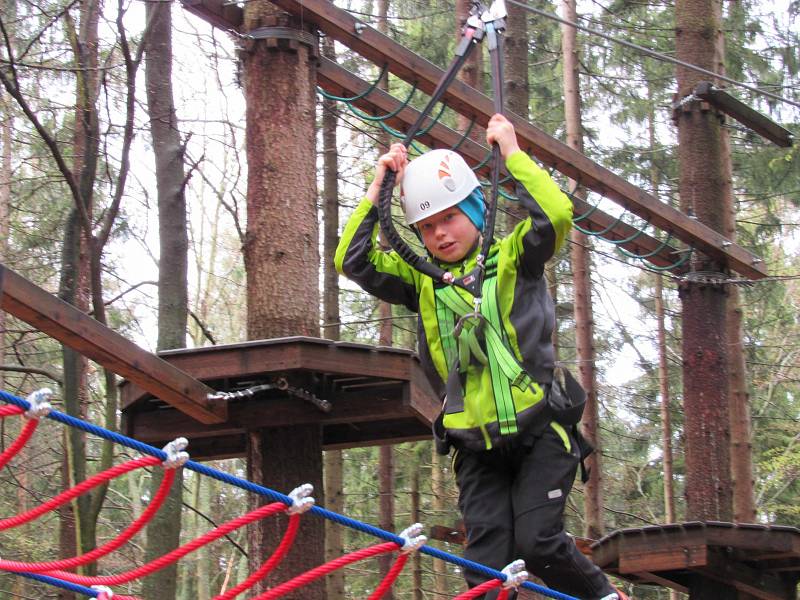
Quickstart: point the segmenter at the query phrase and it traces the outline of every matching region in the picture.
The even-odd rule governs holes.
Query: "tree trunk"
[[[0,106],[2,122],[0,122],[0,144],[2,144],[2,154],[0,154],[0,263],[6,263],[8,258],[10,222],[10,206],[12,171],[12,152],[11,148],[13,125],[13,118],[10,105],[4,101]],[[6,346],[6,311],[0,311],[0,364],[5,364]],[[5,379],[4,372],[0,369],[0,389],[5,390]]]
[[[98,121],[96,105],[98,84],[98,28],[100,8],[98,3],[87,1],[80,4],[80,27],[73,42],[73,49],[77,66],[76,115],[72,143],[74,157],[72,171],[79,193],[65,225],[65,233],[62,251],[59,298],[84,311],[88,309],[90,257],[92,232],[82,227],[78,208],[91,215],[99,140]],[[104,485],[62,507],[60,514],[60,552],[66,557],[86,552],[95,547],[95,527],[91,520],[92,495],[105,495]],[[87,360],[75,351],[62,345],[64,410],[68,415],[83,419],[88,401],[86,381]],[[66,442],[63,467],[63,485],[66,489],[85,479],[87,474],[85,433],[69,427],[65,432]],[[75,598],[71,592],[61,591],[58,598]],[[91,575],[96,571],[96,566],[90,566],[84,570]]]
[[[733,516],[730,462],[730,419],[728,389],[728,343],[726,331],[726,294],[722,285],[688,279],[680,287],[683,310],[684,401],[686,448],[686,519],[731,521]],[[691,101],[676,110],[680,175],[679,188],[682,210],[718,232],[724,232],[725,200],[723,196],[725,184],[723,149],[719,116],[715,111],[706,110],[700,102]],[[710,70],[714,69],[721,10],[720,0],[679,0],[676,5],[676,47],[679,60]],[[680,65],[677,69],[678,99],[686,98],[703,76]],[[724,273],[725,266],[703,255],[696,254],[691,264],[694,272]]]
[[[185,196],[183,154],[173,98],[172,75],[171,3],[164,1],[146,3],[146,16],[151,28],[146,42],[145,69],[148,114],[154,154],[159,215],[158,333],[157,350],[164,350],[185,347],[188,309],[188,240]],[[180,541],[183,471],[179,469],[168,500],[168,507],[158,512],[148,526],[145,561],[151,561],[167,553],[178,546]],[[156,600],[174,600],[178,587],[177,564],[173,564],[145,579],[143,589],[144,597]],[[151,498],[155,493],[163,478],[163,469],[154,469],[151,481]]]
[[[340,340],[340,322],[338,274],[332,261],[339,241],[338,229],[339,225],[338,204],[339,198],[337,129],[338,111],[336,101],[322,98],[323,183],[323,267],[323,305],[324,321],[327,325],[322,334],[329,339]],[[325,452],[323,465],[326,507],[333,512],[344,514],[343,475],[343,454],[341,450],[330,450]],[[329,561],[344,555],[343,529],[341,525],[325,520],[325,560]],[[345,600],[345,571],[340,569],[326,577],[326,599],[331,600]],[[336,60],[333,40],[329,36],[322,39],[322,53],[327,59]]]
[[[574,228],[570,234],[574,292],[575,336],[579,380],[587,395],[587,401],[582,421],[584,435],[596,450],[586,461],[590,476],[584,488],[585,520],[585,535],[592,539],[599,539],[604,534],[601,447],[598,426],[598,412],[596,378],[591,278],[590,245],[589,237]],[[562,25],[563,72],[567,144],[579,152],[583,151],[577,32],[574,27]],[[577,21],[577,10],[575,0],[563,0],[562,11],[565,19],[571,22]],[[569,180],[570,189],[577,188],[577,181]],[[574,192],[577,197],[586,197],[581,189]]]
[[[662,443],[665,523],[672,523],[676,522],[671,415],[671,396],[669,384],[669,373],[667,355],[665,316],[663,293],[663,276],[659,273],[654,276],[655,295],[655,308],[657,323],[657,342],[659,362],[658,376],[659,380],[660,414],[662,429]],[[648,133],[651,155],[655,156],[656,146],[656,127],[655,103],[652,96],[652,88],[648,85]],[[660,186],[659,169],[653,160],[650,171],[651,184],[654,196],[658,199]],[[675,595],[671,591],[671,598]]]
[[[410,523],[417,523],[421,522],[420,509],[420,469],[412,469],[411,478],[411,508]],[[421,552],[414,552],[411,557],[412,569],[412,600],[423,600],[423,593],[422,589],[423,581],[422,575],[421,556]]]
[[[663,296],[663,278],[661,274],[655,274],[655,308],[657,321],[658,339],[659,372],[660,412],[662,431],[662,441],[665,523],[674,523],[676,519],[674,496],[673,459],[669,379],[667,356],[665,320],[665,314]]]
[[[319,334],[319,262],[317,217],[315,124],[316,102],[316,69],[310,48],[293,40],[261,40],[249,40],[241,55],[246,104],[246,137],[248,166],[247,223],[243,257],[247,274],[247,331],[249,339]],[[318,425],[254,431],[248,434],[248,471],[253,481],[285,493],[306,482],[313,483],[317,500],[323,504],[321,431]],[[294,550],[253,592],[263,592],[266,587],[316,567],[324,561],[324,525],[321,519],[303,519]],[[280,542],[286,523],[284,518],[268,518],[249,528],[250,568],[255,570]],[[260,27],[308,28],[308,24],[294,20],[267,3],[259,0],[245,4],[243,31],[252,31]],[[317,600],[324,598],[325,582],[320,580],[287,597]],[[252,506],[266,503],[265,497],[252,497]]]
[[[436,518],[440,518],[440,516],[446,514],[446,507],[444,495],[444,491],[442,457],[436,451],[432,445],[431,476],[432,510]],[[447,563],[441,559],[435,558],[432,561],[432,566],[434,582],[434,592],[432,597],[436,600],[442,600],[451,596],[448,589],[447,572]]]
[[[756,519],[752,457],[752,435],[749,388],[747,380],[745,355],[743,341],[743,314],[738,286],[732,285],[727,288],[728,295],[726,321],[728,342],[729,392],[731,431],[731,475],[733,491],[734,522],[755,523]],[[733,190],[730,139],[727,129],[721,128],[720,135],[722,151],[723,197],[725,203],[723,235],[732,242],[736,242],[736,210]],[[725,74],[724,56],[725,52],[724,34],[721,28],[717,35],[717,73]],[[721,86],[722,82],[714,82]]]

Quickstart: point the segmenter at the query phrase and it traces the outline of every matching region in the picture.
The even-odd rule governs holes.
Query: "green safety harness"
[[[442,344],[449,371],[446,386],[445,414],[462,412],[464,408],[464,391],[462,381],[470,364],[478,364],[489,369],[501,436],[512,435],[518,432],[516,414],[511,387],[526,389],[534,383],[510,349],[510,343],[501,322],[497,293],[497,271],[498,253],[487,259],[482,291],[482,301],[474,307],[452,286],[439,286],[435,288],[436,310]],[[489,439],[484,426],[484,438]]]

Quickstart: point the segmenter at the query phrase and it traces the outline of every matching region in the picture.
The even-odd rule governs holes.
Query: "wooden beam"
[[[208,396],[213,390],[165,361],[148,352],[69,304],[61,300],[9,269],[0,264],[0,309],[24,321],[108,369],[127,379],[191,417],[204,424],[222,423],[226,418],[226,404],[209,400]]]
[[[596,232],[603,231],[606,238],[615,241],[630,240],[619,244],[631,253],[648,257],[647,261],[660,268],[668,268],[678,262],[679,251],[668,244],[663,243],[649,235],[637,232],[633,227],[595,208],[578,198],[573,198],[576,216],[587,215],[580,222],[581,228]],[[395,114],[386,121],[392,127],[402,129],[409,127],[416,121],[420,111],[408,106],[400,110],[401,102],[381,89],[374,89],[370,94],[353,102],[356,107],[373,116],[384,114]],[[323,57],[318,67],[318,85],[327,92],[342,97],[355,97],[370,89],[370,84],[332,61]],[[459,151],[469,162],[478,163],[484,162],[489,149],[440,123],[437,123],[418,139],[430,147],[459,147]],[[489,173],[489,165],[479,169],[486,177]],[[685,272],[686,265],[673,269],[677,272]]]
[[[508,112],[507,116],[513,123],[523,146],[545,164],[554,168],[588,188],[612,200],[641,218],[693,247],[722,262],[744,276],[760,279],[768,275],[763,261],[717,232],[664,203],[534,126],[518,115]],[[270,0],[277,6],[305,22],[311,22],[323,32],[379,65],[387,64],[390,72],[430,94],[440,79],[444,71],[326,0]],[[486,125],[494,111],[492,99],[459,81],[453,81],[442,99],[447,105],[469,118],[475,117],[478,124]],[[218,13],[223,0],[202,0],[204,12]],[[196,5],[189,9],[200,14]]]
[[[793,142],[793,134],[765,115],[745,104],[722,89],[717,88],[710,82],[704,81],[697,84],[694,90],[694,94],[775,144],[782,147],[791,147]]]

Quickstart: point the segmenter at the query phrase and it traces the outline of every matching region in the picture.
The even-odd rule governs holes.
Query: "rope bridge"
[[[367,600],[378,600],[391,588],[403,569],[411,552],[417,551],[484,575],[488,581],[457,596],[453,600],[466,600],[478,597],[490,590],[500,588],[497,600],[506,600],[513,589],[523,587],[547,597],[565,600],[579,600],[571,596],[528,582],[523,561],[516,561],[499,571],[428,546],[420,524],[415,524],[397,535],[315,505],[310,484],[301,485],[287,495],[190,460],[185,450],[188,442],[182,437],[159,449],[52,409],[48,401],[52,392],[44,389],[31,394],[26,400],[0,390],[0,420],[19,415],[26,420],[16,440],[0,454],[0,469],[23,449],[35,432],[41,419],[45,417],[137,451],[144,456],[112,467],[91,477],[36,507],[21,514],[0,520],[0,532],[28,523],[58,508],[94,488],[123,475],[143,468],[161,465],[165,470],[165,475],[156,493],[142,514],[112,540],[82,555],[50,562],[28,562],[0,559],[0,570],[101,600],[142,600],[136,597],[116,594],[110,588],[143,578],[172,564],[189,554],[234,531],[258,520],[282,513],[288,513],[289,519],[282,539],[273,553],[255,572],[230,590],[216,596],[213,600],[231,600],[251,588],[275,568],[290,551],[298,530],[301,516],[310,513],[379,538],[382,542],[344,555],[284,582],[257,596],[253,600],[269,600],[281,597],[350,564],[383,554],[396,553],[395,562]],[[272,502],[231,520],[154,560],[129,571],[106,576],[83,576],[67,570],[94,562],[118,549],[144,528],[163,505],[179,468],[185,468],[267,498]]]

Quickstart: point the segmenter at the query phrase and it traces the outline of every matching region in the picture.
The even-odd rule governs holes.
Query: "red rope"
[[[380,600],[387,591],[392,587],[405,565],[409,557],[409,553],[401,553],[398,557],[387,574],[373,593],[369,596],[368,600]]]
[[[26,444],[31,437],[38,426],[39,420],[37,419],[29,419],[26,423],[16,440],[0,454],[0,469],[4,467],[10,459],[17,455]]]
[[[507,600],[508,597],[510,592],[508,588],[503,588],[498,595],[496,599],[497,600]]]
[[[167,469],[155,496],[146,509],[132,524],[115,539],[102,546],[80,556],[50,562],[38,563],[30,563],[6,560],[0,560],[0,569],[11,571],[39,572],[74,568],[78,566],[90,563],[118,549],[143,528],[153,517],[166,500],[175,477],[175,469]]]
[[[284,510],[288,507],[280,501],[272,504],[265,505],[243,516],[236,518],[221,526],[151,562],[133,570],[115,575],[93,577],[77,575],[66,571],[48,571],[46,574],[69,582],[87,586],[96,585],[104,585],[109,586],[122,584],[144,577],[164,568],[190,553],[237,529],[257,520]]]
[[[11,405],[5,404],[7,405],[0,406],[0,418],[4,418],[7,416],[22,414],[26,411],[24,409],[15,405]]]
[[[489,591],[502,585],[502,581],[498,579],[493,579],[485,582],[455,597],[453,600],[470,600],[476,598]],[[507,598],[507,590],[504,591]],[[501,600],[499,596],[497,600]]]
[[[222,594],[215,597],[214,600],[230,600],[250,588],[263,578],[277,566],[289,551],[298,531],[300,519],[298,514],[293,514],[290,517],[287,529],[280,544],[270,558],[262,564],[258,570],[249,576],[246,580],[230,590]]]
[[[60,506],[91,489],[107,481],[139,468],[158,464],[162,461],[156,457],[147,456],[113,467],[101,473],[97,474],[55,497],[44,504],[20,515],[0,520],[0,531],[19,526],[32,520]]]
[[[397,550],[399,545],[391,541],[381,544],[366,548],[335,559],[283,583],[250,600],[272,600],[306,585],[317,579],[349,564],[377,555]]]

